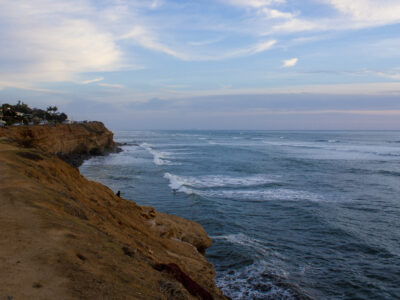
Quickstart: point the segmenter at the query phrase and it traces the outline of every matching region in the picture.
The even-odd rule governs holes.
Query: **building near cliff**
[[[23,125],[36,125],[41,124],[43,125],[51,123],[52,124],[59,124],[64,122],[68,117],[64,112],[58,112],[57,107],[50,106],[45,110],[37,108],[31,108],[26,104],[20,101],[19,100],[17,104],[13,105],[6,103],[0,105],[0,120],[6,121],[6,125],[16,125],[14,126]]]

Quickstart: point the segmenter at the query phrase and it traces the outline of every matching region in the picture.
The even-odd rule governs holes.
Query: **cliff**
[[[0,140],[0,298],[11,296],[15,299],[226,299],[214,283],[215,270],[204,256],[205,249],[211,245],[211,241],[199,224],[178,217],[157,212],[152,208],[139,206],[135,203],[118,197],[106,186],[88,180],[80,174],[79,170],[58,158],[54,153],[66,155],[76,151],[90,152],[96,149],[103,150],[113,145],[112,135],[100,122],[80,130],[81,125],[40,126],[9,130]],[[28,135],[31,143],[25,144],[25,129],[32,133]]]
[[[115,148],[113,140],[113,133],[106,128],[102,122],[88,122],[86,123],[49,125],[26,126],[13,126],[6,128],[0,128],[0,136],[6,137],[24,147],[29,147],[38,149],[46,153],[55,154],[67,161],[75,166],[80,165],[84,159],[91,155],[100,155]]]

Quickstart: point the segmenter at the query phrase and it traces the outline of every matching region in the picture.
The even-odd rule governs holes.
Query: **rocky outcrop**
[[[104,149],[113,144],[109,134],[99,123],[90,125],[101,130],[101,138],[95,140],[87,136],[69,137],[67,133],[76,131],[68,125],[59,127],[63,135],[50,128],[50,136],[66,139],[61,142],[45,137],[45,127],[32,129],[33,137],[32,148],[21,147],[21,137],[9,135],[0,139],[0,229],[0,298],[11,296],[15,299],[226,299],[214,283],[215,270],[203,255],[211,241],[200,224],[175,216],[160,213],[149,207],[143,207],[117,196],[106,186],[88,180],[80,174],[79,170],[59,159],[54,153],[73,151],[90,151],[95,148]],[[80,144],[85,138],[90,145],[74,146],[73,140]],[[79,133],[89,129],[83,125]],[[18,134],[23,134],[15,129]]]
[[[77,166],[81,164],[83,160],[91,155],[101,155],[116,148],[113,139],[113,133],[106,128],[102,122],[87,122],[85,123],[64,124],[50,125],[24,126],[13,126],[0,129],[0,136],[6,137],[24,147],[38,149],[45,153],[57,155],[71,164]]]

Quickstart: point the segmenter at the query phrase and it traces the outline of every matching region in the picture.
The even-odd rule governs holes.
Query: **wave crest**
[[[140,146],[145,149],[151,154],[153,155],[153,160],[155,164],[160,166],[163,165],[169,165],[174,164],[169,160],[165,158],[169,156],[172,154],[165,152],[157,151],[152,148],[152,146],[146,143],[141,143]]]

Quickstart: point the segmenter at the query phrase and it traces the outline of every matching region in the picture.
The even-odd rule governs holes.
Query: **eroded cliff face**
[[[0,129],[0,136],[7,137],[13,141],[24,147],[35,148],[50,154],[55,154],[76,166],[80,164],[85,157],[91,155],[99,155],[111,150],[115,147],[113,140],[113,133],[106,128],[102,122],[88,122],[86,123],[65,124],[51,125],[23,126],[13,126]]]
[[[60,134],[51,129],[49,136],[66,138],[63,142],[50,139],[41,128],[32,129],[36,148],[23,148],[10,142],[10,136],[0,139],[0,298],[12,296],[16,299],[226,299],[214,283],[215,271],[203,254],[212,242],[199,224],[178,217],[157,212],[152,208],[139,206],[133,202],[117,197],[107,186],[87,180],[78,170],[51,153],[65,152],[91,148],[74,145],[73,140],[80,144],[84,138],[92,145],[99,146],[99,140],[85,137],[68,137],[65,132],[73,133],[75,129],[63,124]],[[112,145],[112,134],[101,133],[101,146]]]

